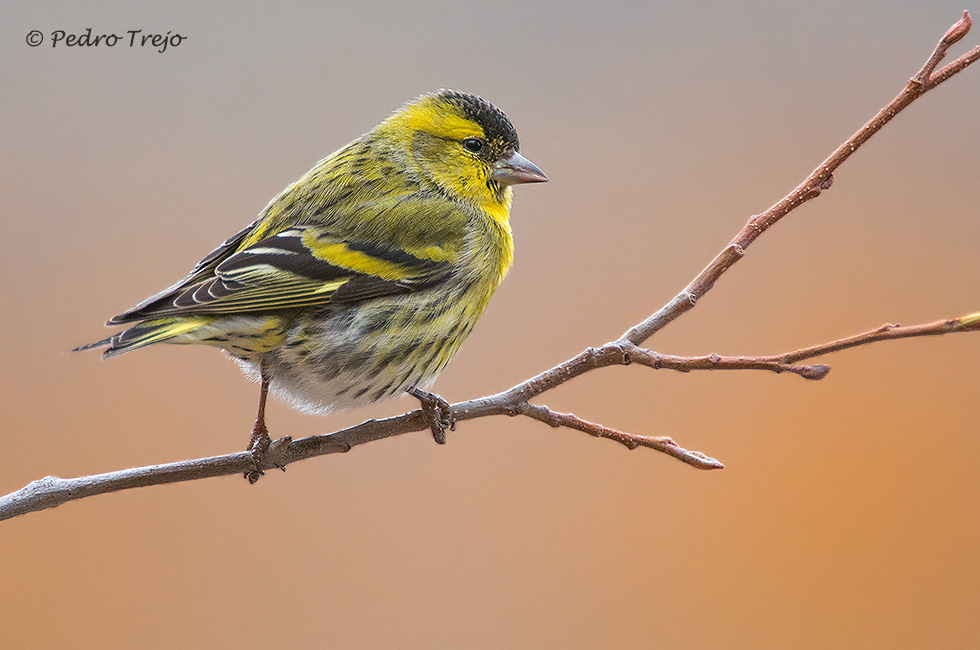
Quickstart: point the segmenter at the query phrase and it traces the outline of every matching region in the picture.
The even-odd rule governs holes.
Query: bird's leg
[[[258,411],[247,450],[261,454],[269,447],[271,440],[265,422],[265,417],[264,413],[266,404],[269,387],[269,381],[265,374],[264,369],[261,369],[261,384]]]
[[[253,484],[265,473],[259,466],[260,461],[266,457],[267,452],[273,452],[277,456],[288,446],[292,439],[288,436],[274,442],[270,438],[265,422],[265,409],[269,387],[269,380],[264,369],[260,367],[261,379],[260,397],[257,417],[252,432],[247,451],[251,452],[255,468],[244,476]],[[284,472],[286,466],[277,464]]]
[[[446,430],[455,431],[455,418],[448,402],[438,395],[413,387],[405,390],[411,395],[415,397],[420,401],[423,414],[429,425],[435,441],[439,444],[446,444]]]

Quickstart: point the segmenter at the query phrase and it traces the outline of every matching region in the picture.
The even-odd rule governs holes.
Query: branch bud
[[[958,319],[960,328],[967,331],[980,330],[980,312],[962,317]]]
[[[803,378],[813,380],[819,380],[824,378],[831,370],[830,366],[821,364],[819,365],[812,365],[804,366],[803,370],[800,374]]]
[[[953,45],[967,35],[972,26],[972,20],[968,12],[964,10],[962,18],[947,31],[942,40],[942,42],[948,46]]]

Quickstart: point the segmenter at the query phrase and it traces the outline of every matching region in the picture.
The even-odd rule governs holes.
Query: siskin
[[[270,444],[263,411],[268,390],[302,410],[319,414],[361,406],[409,391],[425,402],[425,391],[457,352],[512,264],[513,242],[508,219],[514,184],[548,181],[543,172],[519,153],[518,135],[505,113],[478,96],[442,89],[408,103],[368,133],[328,157],[273,199],[256,220],[201,260],[184,280],[108,321],[109,326],[135,322],[129,329],[78,350],[106,347],[104,359],[155,343],[202,344],[224,349],[250,375],[261,380],[259,411],[248,449],[261,453]]]

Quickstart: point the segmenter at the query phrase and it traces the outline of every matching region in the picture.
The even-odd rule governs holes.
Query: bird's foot
[[[251,455],[254,468],[243,475],[252,484],[256,483],[264,473],[260,466],[270,463],[285,472],[285,461],[284,454],[292,440],[289,435],[274,441],[269,436],[268,431],[263,422],[256,422],[247,450]]]
[[[438,395],[413,387],[406,391],[421,402],[421,409],[433,435],[435,442],[441,444],[446,444],[446,430],[454,431],[456,422],[449,403]]]

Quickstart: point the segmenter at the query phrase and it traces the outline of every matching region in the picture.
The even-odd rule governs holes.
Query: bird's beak
[[[547,182],[549,178],[533,163],[514,150],[510,150],[494,163],[491,178],[504,186],[527,183],[540,182]]]

